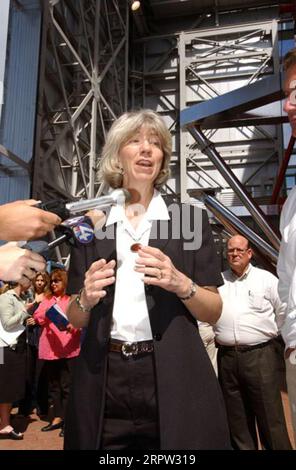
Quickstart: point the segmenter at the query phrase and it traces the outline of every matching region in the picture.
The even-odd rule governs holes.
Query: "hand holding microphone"
[[[7,281],[15,281],[25,286],[29,286],[30,282],[35,276],[37,271],[44,271],[46,264],[44,258],[37,253],[18,247],[17,243],[11,242],[0,247],[0,279]]]
[[[50,250],[66,242],[71,245],[82,244],[88,244],[92,242],[94,238],[94,227],[99,223],[103,224],[105,221],[105,214],[101,211],[93,210],[88,212],[85,216],[80,216],[68,219],[58,226],[56,230],[58,234],[57,238],[48,243],[42,240],[36,240],[30,241],[22,247],[41,254],[44,258],[48,259]]]
[[[29,240],[42,237],[52,230],[62,221],[55,213],[45,211],[37,207],[38,201],[32,200],[25,200],[23,201],[16,201],[2,205],[0,205],[0,240],[10,241]]]
[[[130,191],[120,189],[112,192],[108,195],[93,199],[80,201],[66,204],[66,209],[71,214],[93,209],[84,216],[67,220],[60,226],[61,220],[55,213],[47,211],[35,206],[39,203],[34,200],[17,201],[0,206],[0,239],[7,240],[29,240],[43,236],[57,225],[61,234],[57,239],[49,243],[42,241],[32,241],[21,247],[16,243],[8,243],[0,247],[0,279],[7,281],[14,281],[26,286],[29,285],[30,280],[34,278],[36,272],[45,270],[46,265],[45,260],[42,256],[46,256],[49,250],[65,242],[90,243],[95,235],[92,225],[102,224],[105,220],[104,213],[96,209],[105,208],[118,202],[128,202],[131,197]],[[40,205],[54,210],[54,204],[49,204]],[[59,212],[62,204],[58,204]],[[100,296],[105,295],[100,291]]]
[[[84,216],[77,216],[66,220],[55,229],[60,235],[50,243],[42,242],[30,242],[25,246],[47,257],[47,251],[67,242],[73,245],[74,243],[86,244],[90,243],[94,237],[94,228],[102,227],[106,220],[106,215],[99,209],[107,208],[117,203],[122,204],[128,202],[132,199],[136,200],[138,196],[136,190],[116,189],[107,195],[92,199],[88,199],[64,204],[60,201],[54,201],[47,203],[41,204],[41,207],[50,209],[60,214],[74,215],[81,212],[88,211]]]
[[[129,202],[131,195],[130,191],[123,189],[117,189],[107,195],[92,199],[68,203],[60,202],[58,204],[49,202],[42,204],[35,200],[30,200],[16,201],[2,205],[0,205],[0,240],[10,241],[29,240],[43,237],[61,223],[61,218],[56,214],[63,214],[66,218],[71,214],[75,214],[93,209],[100,209],[108,207],[119,202]]]
[[[40,237],[58,225],[56,229],[60,234],[56,239],[48,243],[44,241],[31,241],[22,247],[47,257],[48,251],[65,242],[72,244],[77,242],[84,244],[90,243],[94,237],[94,227],[105,222],[105,216],[103,212],[97,209],[109,207],[117,203],[122,203],[130,201],[131,197],[135,197],[133,193],[124,189],[117,189],[107,195],[92,199],[75,202],[65,203],[58,201],[53,201],[39,205],[40,208],[32,206],[38,201],[31,200],[27,201],[17,201],[0,207],[0,212],[6,213],[9,208],[13,210],[13,217],[7,217],[10,223],[15,224],[14,230],[10,230],[10,235],[7,230],[1,233],[6,233],[6,240],[11,235],[12,239],[17,240],[24,239],[29,240],[34,237],[38,233]],[[84,216],[70,218],[60,224],[61,220],[54,212],[64,216],[84,211],[90,211]],[[53,210],[53,212],[48,212],[42,208]],[[24,223],[24,215],[28,215],[26,219]],[[31,225],[29,231],[27,224]],[[2,226],[0,224],[0,236]],[[36,223],[37,219],[41,224]]]

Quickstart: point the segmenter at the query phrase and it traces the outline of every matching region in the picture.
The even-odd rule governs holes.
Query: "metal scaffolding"
[[[278,22],[273,20],[208,29],[201,29],[165,35],[152,36],[138,40],[131,72],[134,105],[153,107],[165,116],[175,137],[174,154],[172,165],[175,179],[171,181],[168,189],[179,194],[183,202],[187,200],[191,188],[214,188],[227,206],[240,203],[227,183],[207,157],[198,147],[186,129],[179,128],[179,112],[194,105],[206,108],[211,105],[211,99],[233,90],[252,84],[279,71]],[[264,122],[264,111],[259,115],[249,115],[248,119],[235,116],[232,125],[236,129],[227,129],[227,125],[221,121],[207,126],[206,136],[214,142],[225,161],[236,173],[242,184],[248,185],[253,196],[263,198],[270,194],[278,164],[282,159],[282,130],[280,124],[280,110],[278,114],[278,120]],[[262,183],[262,168],[267,172]],[[207,18],[206,11],[202,17]]]
[[[139,11],[130,13],[130,0],[43,0],[37,5],[42,5],[42,34],[40,46],[38,97],[33,166],[28,158],[22,165],[22,156],[13,148],[0,145],[0,154],[32,174],[32,196],[40,200],[90,198],[98,196],[104,189],[96,179],[96,173],[106,133],[114,119],[126,110],[134,108],[152,108],[163,116],[173,136],[172,177],[164,189],[167,193],[177,195],[184,203],[197,189],[213,191],[220,203],[243,211],[241,200],[248,199],[257,214],[256,204],[252,202],[252,196],[260,205],[268,203],[283,156],[282,121],[279,101],[277,110],[264,107],[246,114],[252,108],[243,106],[252,97],[252,90],[259,83],[260,99],[264,93],[264,80],[273,78],[279,70],[280,59],[279,48],[280,35],[289,36],[294,24],[290,16],[282,29],[277,5],[256,9],[260,2],[249,1],[229,13],[231,2],[216,2],[214,11],[206,1],[201,11],[196,2],[187,2],[187,18],[179,17],[184,7],[182,0],[159,1],[149,0],[142,2]],[[200,117],[198,124],[180,126],[180,112],[195,110],[197,106]],[[227,115],[228,99],[232,99],[245,92],[238,114]],[[261,228],[274,247],[278,247],[279,239],[262,220]],[[22,11],[24,4],[14,1],[14,9]],[[165,22],[166,12],[164,3],[172,7]],[[257,108],[265,104],[254,100]],[[235,190],[232,179],[242,191]],[[176,18],[170,22],[175,10]]]
[[[179,43],[180,71],[180,109],[199,103],[208,102],[210,107],[212,98],[223,95],[226,91],[237,90],[243,86],[249,85],[279,70],[278,35],[278,22],[274,20],[259,24],[257,23],[221,28],[217,31],[208,31],[193,33],[181,33]],[[234,169],[242,164],[242,159],[245,167],[249,167],[254,175],[258,175],[257,168],[272,154],[274,161],[282,155],[282,148],[281,129],[275,126],[271,132],[262,126],[255,125],[255,120],[249,119],[246,124],[238,123],[234,131],[219,130],[221,124],[216,121],[216,128],[206,131],[208,136],[215,142],[225,160]],[[195,143],[189,139],[187,132],[181,131],[180,136],[180,164],[181,198],[185,199],[188,186],[186,173],[191,171],[188,162],[188,156],[202,168],[212,170],[201,151],[197,149]],[[218,177],[215,187],[226,192],[228,187],[222,179]],[[265,196],[265,192],[262,187],[257,196]],[[242,175],[242,182],[246,176]],[[244,171],[247,177],[251,176]],[[250,185],[250,177],[248,183]]]
[[[128,62],[129,14],[127,1],[113,0],[51,0],[43,2],[43,28],[40,63],[40,71],[33,179],[32,194],[37,199],[96,197],[102,190],[95,178],[100,150],[107,130],[114,119],[127,109],[128,91]]]

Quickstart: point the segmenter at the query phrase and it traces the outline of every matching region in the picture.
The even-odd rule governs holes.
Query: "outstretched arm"
[[[61,222],[61,220],[56,214],[42,210],[34,206],[39,201],[31,200],[25,200],[23,201],[16,201],[2,205],[0,205],[0,240],[10,241],[29,240],[35,238],[39,238],[45,235]]]

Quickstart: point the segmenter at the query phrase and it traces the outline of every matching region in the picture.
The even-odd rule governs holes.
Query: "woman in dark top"
[[[37,408],[37,414],[42,418],[46,416],[48,412],[48,382],[46,370],[43,360],[38,359],[38,354],[39,340],[42,327],[36,324],[33,315],[36,310],[45,297],[46,292],[49,290],[49,276],[47,272],[37,272],[32,284],[34,297],[34,301],[26,305],[27,310],[30,315],[26,322],[27,338],[27,367],[26,390],[25,397],[19,404],[18,415],[28,416],[34,408],[35,403]]]
[[[158,190],[168,180],[171,151],[171,136],[161,117],[150,109],[125,114],[113,123],[103,150],[100,171],[101,179],[113,189],[122,188],[129,190],[132,199],[125,204],[121,201],[108,213],[105,227],[96,231],[97,241],[84,247],[80,245],[72,250],[69,277],[69,293],[74,294],[67,313],[71,322],[77,327],[88,326],[76,367],[66,420],[65,449],[226,449],[230,446],[224,406],[218,383],[197,330],[196,319],[213,323],[220,317],[222,303],[216,287],[222,283],[216,254],[206,212],[196,207],[165,202]]]

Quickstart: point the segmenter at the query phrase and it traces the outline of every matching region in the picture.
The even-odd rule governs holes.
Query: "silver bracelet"
[[[89,313],[91,311],[92,307],[88,307],[84,306],[81,302],[81,296],[84,288],[83,288],[81,290],[80,288],[79,294],[76,296],[75,300],[76,304],[80,310],[84,312],[85,313]]]
[[[197,286],[195,282],[193,280],[191,283],[189,295],[185,297],[179,297],[179,299],[184,301],[187,300],[188,300],[193,297],[197,290]]]

